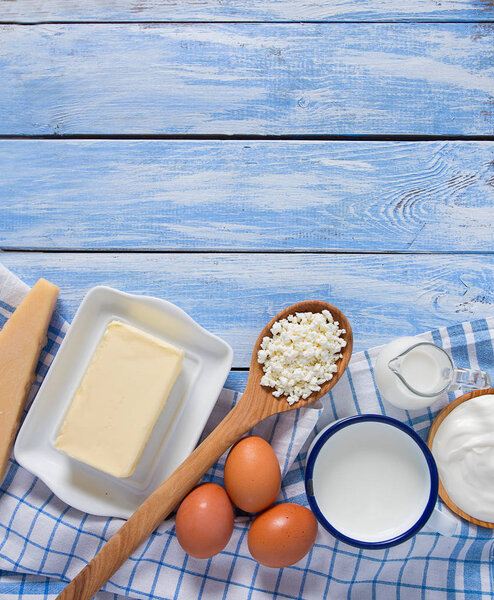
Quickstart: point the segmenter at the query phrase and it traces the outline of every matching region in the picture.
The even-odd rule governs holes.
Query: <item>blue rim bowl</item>
[[[423,440],[411,428],[397,420],[386,416],[374,414],[366,414],[353,416],[341,419],[330,425],[320,433],[309,450],[305,471],[305,488],[310,507],[320,524],[337,539],[356,547],[368,549],[383,549],[397,545],[409,539],[419,532],[429,519],[434,509],[437,500],[439,481],[437,468],[431,452]],[[320,451],[329,438],[344,428],[360,422],[380,422],[400,429],[414,440],[422,452],[426,461],[430,477],[430,492],[427,504],[422,514],[412,527],[400,534],[387,540],[372,542],[354,539],[343,534],[333,527],[320,510],[313,492],[313,474],[315,463]]]

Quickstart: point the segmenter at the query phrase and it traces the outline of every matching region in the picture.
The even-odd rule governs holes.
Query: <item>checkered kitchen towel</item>
[[[409,541],[387,550],[359,550],[337,541],[321,528],[314,548],[302,561],[286,569],[271,569],[260,566],[250,557],[246,542],[249,519],[241,517],[236,520],[234,534],[225,550],[211,560],[198,560],[185,555],[178,545],[172,520],[167,520],[118,572],[97,596],[97,600],[117,600],[124,596],[142,599],[231,599],[235,600],[343,598],[357,600],[374,598],[429,599],[462,599],[494,597],[493,532],[462,522],[441,505],[447,522],[453,525],[448,536],[439,534],[429,526]],[[121,520],[95,517],[74,510],[57,499],[46,486],[12,461],[8,473],[0,489],[0,570],[0,599],[53,598],[120,526]],[[280,460],[284,477],[280,500],[306,504],[303,482],[305,451],[316,433],[332,420],[358,413],[370,412],[387,414],[408,423],[425,439],[434,415],[448,402],[446,398],[431,409],[410,413],[384,403],[376,389],[372,368],[378,349],[354,355],[347,373],[324,402],[324,411],[317,407],[291,413],[262,424],[256,432],[272,442]],[[420,338],[432,340],[449,350],[458,365],[494,371],[494,318],[457,325],[425,334]],[[0,265],[0,327],[26,291],[26,287]],[[49,343],[41,359],[33,396],[66,330],[66,323],[55,315],[49,334]],[[235,402],[235,393],[223,391],[205,432],[210,431]],[[209,472],[208,479],[221,482],[222,464],[222,460]]]

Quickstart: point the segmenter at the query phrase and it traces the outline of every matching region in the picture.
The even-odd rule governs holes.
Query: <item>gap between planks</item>
[[[27,26],[25,27],[51,25],[188,25],[192,24],[197,25],[225,25],[238,24],[269,25],[292,24],[296,25],[303,24],[341,25],[364,24],[391,24],[395,25],[416,23],[421,24],[463,24],[467,23],[483,25],[493,23],[494,19],[466,19],[462,20],[452,19],[437,20],[414,18],[399,18],[395,19],[377,19],[373,20],[351,19],[343,21],[339,20],[318,20],[302,19],[262,21],[256,20],[158,20],[113,20],[101,21],[95,20],[91,21],[77,20],[50,20],[33,22],[18,20],[5,21],[0,19],[0,25]]]
[[[132,134],[128,133],[116,134],[0,134],[0,140],[84,140],[88,141],[95,140],[112,140],[147,141],[151,140],[174,141],[311,141],[329,142],[334,141],[418,142],[443,141],[494,141],[494,135],[437,135],[375,134],[345,134],[333,135],[323,134],[319,135],[311,134],[258,135],[248,134]]]
[[[92,248],[46,248],[0,247],[0,255],[14,253],[75,254],[155,254],[159,255],[178,254],[196,255],[207,254],[225,254],[232,255],[237,254],[246,255],[250,254],[291,255],[415,255],[438,256],[473,255],[494,255],[494,250],[463,250],[455,251],[447,250],[443,251],[439,250],[434,251],[426,250],[385,250],[381,251],[371,250],[303,249],[234,249],[213,249],[209,248],[199,249],[174,248],[160,249],[147,248],[143,249],[136,248],[124,249],[118,247]]]

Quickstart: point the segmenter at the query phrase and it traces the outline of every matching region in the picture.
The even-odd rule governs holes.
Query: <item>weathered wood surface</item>
[[[0,253],[0,260],[31,284],[42,274],[62,285],[61,309],[70,320],[87,289],[99,283],[166,298],[185,308],[197,321],[228,340],[235,349],[235,366],[225,385],[243,392],[251,347],[260,328],[284,305],[312,297],[328,299],[343,309],[354,326],[357,350],[434,327],[493,314],[493,153],[491,143],[383,143],[243,142],[7,140],[0,142],[0,248],[67,249],[67,253],[13,252]],[[493,0],[193,0],[86,0],[0,0],[0,23],[109,22],[104,25],[0,26],[0,135],[129,134],[393,135],[494,135],[494,4]],[[185,250],[318,251],[322,254],[188,254]],[[76,253],[72,250],[178,250],[176,254]],[[193,25],[116,25],[111,22],[219,22]],[[355,252],[406,251],[412,254],[327,254],[332,250]],[[449,24],[390,24],[394,21],[458,22]],[[276,21],[268,25],[225,24],[238,21]],[[296,21],[326,21],[334,24],[280,25]]]
[[[311,0],[203,0],[167,0],[122,0],[116,1],[87,0],[83,2],[72,0],[18,0],[14,1],[0,0],[0,20],[5,21],[33,22],[54,21],[260,21],[362,21],[419,20],[450,21],[485,20],[493,18],[494,5],[488,0],[449,0],[445,3],[434,0]]]
[[[248,376],[248,371],[232,370],[229,375],[225,383],[225,388],[233,390],[242,393],[245,388]]]
[[[0,140],[2,223],[0,230],[0,249],[219,250],[254,250],[425,251],[484,251],[492,248],[494,221],[494,142],[430,142],[426,143],[368,142],[244,142],[83,140]]]
[[[414,334],[439,326],[492,315],[494,306],[492,283],[494,276],[494,255],[339,255],[313,254],[128,254],[38,253],[1,253],[0,260],[31,285],[42,275],[60,286],[60,306],[64,315],[70,320],[87,290],[95,285],[108,285],[133,293],[141,293],[161,297],[179,305],[203,326],[227,340],[235,350],[234,367],[248,367],[253,345],[260,330],[281,309],[298,301],[312,299],[326,300],[341,309],[352,323],[356,351],[374,346],[401,335]]]
[[[0,71],[2,75],[0,101],[0,135],[125,134],[223,134],[432,135],[491,135],[494,130],[494,26],[490,24],[205,24],[131,25],[97,24],[20,26],[0,25]]]

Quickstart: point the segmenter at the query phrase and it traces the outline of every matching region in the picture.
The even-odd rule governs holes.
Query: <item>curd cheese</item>
[[[258,362],[263,365],[264,375],[261,380],[261,385],[274,388],[273,397],[286,396],[289,404],[308,398],[310,394],[321,389],[321,385],[331,379],[337,370],[336,361],[341,358],[341,349],[346,346],[346,341],[340,336],[347,331],[341,329],[328,310],[317,313],[296,313],[274,323],[271,329],[272,337],[266,336],[262,341],[258,356]]]

